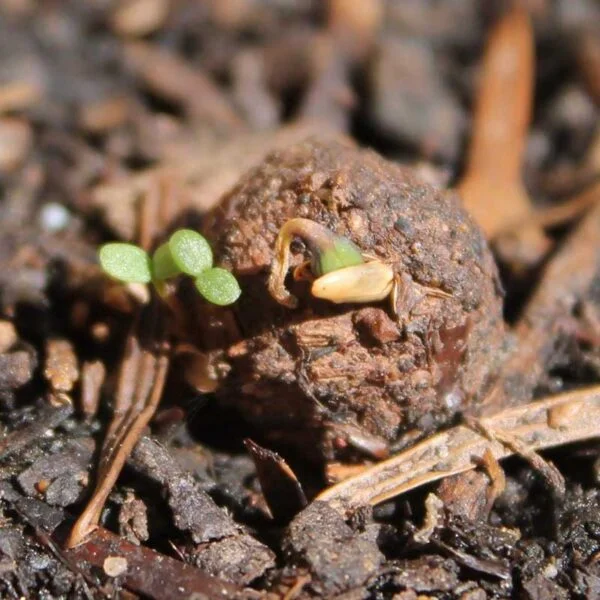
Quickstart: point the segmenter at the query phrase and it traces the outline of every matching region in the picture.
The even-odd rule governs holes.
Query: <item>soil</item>
[[[474,128],[483,53],[494,27],[514,4],[504,0],[383,1],[145,0],[35,3],[28,0],[0,1],[0,598],[305,598],[443,600],[600,598],[600,432],[572,402],[559,405],[542,424],[526,411],[502,440],[490,425],[497,414],[559,393],[586,392],[597,405],[600,370],[600,239],[597,202],[600,165],[600,8],[593,0],[521,1],[533,25],[535,95],[525,138],[512,140],[520,167],[518,219],[509,220],[514,199],[506,192],[506,227],[467,212],[459,194]],[[300,300],[296,309],[280,305],[268,290],[276,237],[286,220],[307,218],[354,242],[365,255],[391,267],[400,280],[399,301],[336,304],[313,297],[310,282],[287,277],[284,285]],[[216,264],[235,273],[243,292],[232,307],[209,306],[184,280],[169,300],[107,280],[96,261],[97,245],[112,240],[134,241],[151,250],[180,225],[201,230],[213,247]],[[382,501],[336,504],[334,483],[350,480],[367,495],[375,463],[415,445],[424,450],[410,459],[423,480]],[[107,481],[125,430],[144,407],[151,423],[140,422],[131,453],[99,514],[98,528],[69,548],[69,534],[99,482]],[[440,430],[451,436],[461,426],[492,449],[469,457],[470,467],[451,470],[456,447],[441,448],[427,471],[427,445]],[[297,236],[291,246],[293,267],[311,258],[311,245]],[[543,443],[518,437],[535,426],[555,433],[559,442]],[[527,254],[531,229],[543,243]],[[436,469],[445,473],[439,482],[421,486]]]

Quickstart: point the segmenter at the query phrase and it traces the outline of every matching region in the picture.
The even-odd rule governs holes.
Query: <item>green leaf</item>
[[[198,290],[203,297],[210,302],[216,305],[223,306],[231,304],[239,298],[241,291],[239,284],[233,275],[227,270],[220,268],[211,268],[206,270],[195,280],[195,284]]]
[[[153,278],[156,280],[163,281],[180,274],[181,270],[175,262],[174,260],[168,243],[164,243],[157,248],[152,258],[152,268]]]
[[[359,249],[353,242],[342,236],[338,236],[330,247],[320,252],[314,265],[316,272],[314,273],[317,277],[343,268],[360,264],[364,262],[362,255]]]
[[[174,262],[181,271],[189,275],[196,276],[200,275],[203,271],[211,267],[213,263],[212,249],[204,237],[195,231],[187,229],[183,229],[175,232],[170,238],[168,244]]]
[[[115,279],[128,283],[147,283],[151,281],[151,270],[150,259],[146,252],[140,248],[134,245],[126,243],[108,243],[101,247],[98,254],[100,265],[106,274]]]

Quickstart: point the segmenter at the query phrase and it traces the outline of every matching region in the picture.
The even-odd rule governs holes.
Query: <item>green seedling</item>
[[[269,289],[272,296],[280,303],[294,309],[297,305],[297,299],[286,290],[284,283],[290,262],[290,244],[295,237],[302,239],[305,243],[310,253],[311,258],[296,269],[294,275],[296,279],[311,279],[320,277],[344,268],[363,264],[365,260],[359,248],[349,239],[333,232],[317,222],[303,218],[295,218],[286,222],[280,230],[276,242],[274,260],[269,281]]]
[[[203,272],[195,281],[195,286],[203,297],[210,302],[216,305],[222,306],[231,304],[237,300],[241,294],[241,290],[237,281],[233,275],[227,270],[220,268],[210,268]]]
[[[128,283],[149,283],[152,279],[151,261],[146,252],[142,249],[134,245],[125,243],[108,243],[101,247],[99,253],[99,260],[102,267],[106,274],[115,279]]]
[[[213,256],[210,246],[204,237],[192,230],[184,229],[175,232],[167,242],[158,247],[151,258],[142,248],[129,243],[108,243],[101,247],[98,254],[101,267],[108,276],[125,283],[152,283],[162,296],[167,287],[166,281],[181,275],[192,277],[199,292],[207,301],[220,306],[232,304],[240,297],[241,290],[237,281],[230,272],[220,268],[213,268]]]

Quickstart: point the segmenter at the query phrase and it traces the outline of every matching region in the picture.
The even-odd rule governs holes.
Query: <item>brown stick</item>
[[[343,52],[351,53],[357,59],[362,59],[371,48],[382,23],[384,10],[382,0],[354,0],[350,3],[346,0],[328,0],[328,25],[330,31],[343,47]]]
[[[483,60],[481,79],[475,109],[472,137],[467,160],[467,169],[457,188],[467,207],[491,241],[521,219],[526,219],[532,210],[531,202],[521,180],[521,167],[531,112],[534,75],[534,49],[532,28],[527,12],[515,1],[512,7],[496,25],[490,35]],[[548,251],[549,243],[542,230],[534,223],[519,231],[519,242],[511,250],[519,262],[535,263]]]
[[[75,548],[64,550],[65,534],[70,523],[63,510],[46,504],[39,500],[21,496],[9,503],[23,520],[31,526],[38,541],[57,557],[67,568],[81,576],[88,583],[98,589],[98,597],[102,596],[98,578],[98,569],[104,569],[106,559],[119,557],[126,560],[125,570],[119,578],[125,588],[141,596],[158,600],[163,598],[189,600],[194,597],[208,600],[240,598],[248,599],[258,597],[258,593],[210,575],[204,571],[146,547],[133,544],[100,526],[83,544]]]
[[[146,597],[158,600],[166,598],[186,600],[190,598],[221,599],[225,600],[242,596],[240,588],[233,584],[211,576],[197,568],[142,546],[135,545],[99,527],[84,544],[64,551],[65,556],[87,571],[92,571],[91,567],[102,568],[107,558],[118,556],[126,559],[127,569],[121,577],[126,588]]]

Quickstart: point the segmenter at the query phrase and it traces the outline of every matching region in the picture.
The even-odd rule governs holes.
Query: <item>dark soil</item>
[[[490,403],[494,409],[600,383],[600,271],[596,262],[553,275],[572,284],[554,304],[529,363],[502,368],[525,338],[519,318],[555,256],[578,225],[579,214],[546,227],[552,249],[534,269],[501,261],[453,190],[467,157],[480,58],[490,29],[510,3],[503,0],[383,1],[155,0],[42,2],[0,0],[0,598],[306,598],[444,600],[600,598],[600,461],[595,440],[553,448],[537,460],[524,452],[497,465],[484,456],[473,456],[475,470],[345,514],[315,497],[329,485],[436,432],[479,416],[496,388],[509,392]],[[143,325],[154,304],[141,308],[137,297],[102,275],[95,255],[99,243],[119,239],[154,247],[180,224],[201,230],[213,245],[216,263],[234,272],[243,288],[240,301],[228,309],[207,306],[184,281],[170,307],[158,306],[170,329],[171,362],[159,409],[128,460],[102,512],[99,529],[76,548],[66,549],[68,532],[90,498],[117,396],[126,340],[132,331],[142,340],[145,361],[156,331]],[[600,7],[592,0],[524,1],[534,24],[536,52],[535,103],[523,164],[523,180],[537,210],[559,206],[597,182],[600,165]],[[311,297],[309,281],[285,280],[300,305],[293,310],[275,302],[267,288],[277,234],[288,218],[305,217],[351,239],[365,253],[393,267],[401,282],[398,320],[385,300],[364,304],[335,304]],[[299,237],[291,244],[294,267],[312,256]],[[568,411],[557,426],[569,431]]]

